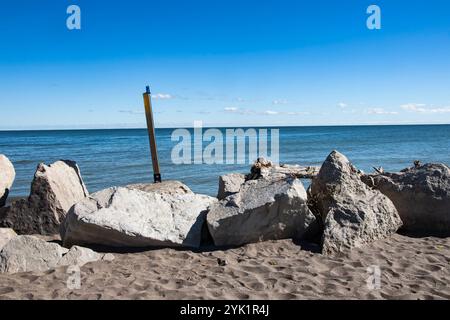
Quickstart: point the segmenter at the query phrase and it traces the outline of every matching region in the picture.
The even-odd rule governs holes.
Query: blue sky
[[[205,126],[400,124],[419,123],[450,123],[450,2],[445,0],[423,1],[380,0],[310,1],[254,1],[250,0],[180,1],[18,0],[4,0],[0,4],[0,129],[91,128],[144,127],[142,93],[147,83],[151,85],[156,122],[159,127],[177,127],[192,126],[194,120],[202,120]],[[68,30],[66,26],[66,9],[71,3],[81,7],[81,30]],[[375,3],[381,8],[382,30],[370,30],[366,27],[367,7]]]

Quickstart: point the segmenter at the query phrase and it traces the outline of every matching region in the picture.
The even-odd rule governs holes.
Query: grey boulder
[[[308,208],[306,192],[300,180],[290,177],[279,179],[263,178],[246,181],[237,192],[227,197],[211,207],[207,215],[207,226],[215,244],[219,246],[232,245],[238,245],[255,242],[288,238],[300,239],[317,231],[317,226],[315,218]]]
[[[12,273],[36,271],[40,272],[62,266],[70,266],[75,265],[80,267],[89,262],[112,259],[111,254],[99,254],[90,249],[74,246],[69,250],[56,243],[47,242],[34,236],[24,235],[15,237],[6,244],[0,252],[0,273]]]
[[[379,191],[370,189],[361,179],[359,171],[355,168],[343,154],[333,151],[324,162],[318,174],[312,181],[310,192],[310,203],[314,212],[319,216],[323,223],[322,254],[333,254],[356,247],[360,247],[373,241],[387,237],[396,231],[402,224],[396,208],[390,200]]]
[[[0,253],[0,273],[12,273],[34,271],[44,271],[56,267],[59,261],[68,250],[55,243],[50,243],[32,236],[18,236],[11,240],[5,245]]]
[[[65,221],[61,228],[61,237],[65,246],[91,244],[117,247],[181,246],[192,247],[200,247],[202,230],[206,213],[210,205],[217,201],[216,198],[192,193],[187,187],[188,192],[181,192],[177,189],[172,192],[163,184],[156,184],[152,190],[144,191],[131,188],[115,187],[103,190],[92,195],[73,206],[68,213]]]
[[[27,199],[23,199],[13,202],[3,215],[1,223],[2,226],[12,228],[20,234],[54,234],[59,232],[59,225],[72,205],[86,197],[88,192],[82,180],[79,168],[75,162],[67,160],[62,161],[58,161],[50,165],[39,164],[32,182],[30,195]]]
[[[0,207],[4,206],[10,190],[15,178],[15,172],[14,167],[10,161],[5,155],[1,154],[0,155]]]
[[[113,260],[114,257],[110,254],[101,254],[94,251],[88,248],[77,246],[72,246],[68,252],[64,254],[62,258],[57,262],[57,266],[69,266],[75,265],[80,267],[87,263],[102,260]]]
[[[432,164],[430,163],[409,168],[397,173],[390,173],[386,172],[379,174],[363,176],[363,179],[369,186],[380,191],[390,199],[396,207],[403,222],[402,229],[408,232],[426,235],[443,236],[450,236],[450,168],[444,164]]]

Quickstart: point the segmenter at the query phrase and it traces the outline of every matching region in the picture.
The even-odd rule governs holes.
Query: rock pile
[[[276,165],[262,158],[257,160],[248,174],[233,173],[220,177],[217,198],[194,193],[181,182],[171,181],[155,184],[136,184],[123,187],[112,187],[89,195],[81,177],[78,166],[72,161],[59,161],[50,165],[40,164],[37,169],[28,199],[15,201],[8,207],[0,208],[0,226],[12,229],[0,229],[0,272],[18,272],[34,270],[44,270],[62,265],[80,264],[109,258],[81,246],[99,245],[109,247],[178,247],[199,248],[205,239],[211,239],[216,246],[235,246],[255,242],[288,238],[310,241],[320,239],[322,254],[335,254],[388,237],[399,229],[431,235],[450,236],[450,168],[443,164],[417,164],[396,174],[378,170],[376,174],[367,175],[354,167],[343,154],[333,150],[320,168],[294,165]],[[7,158],[0,154],[0,206],[4,203],[14,178],[14,169]],[[32,236],[16,236],[20,234],[54,234],[60,232],[64,248],[55,243],[46,242]],[[307,193],[300,179],[313,179]]]

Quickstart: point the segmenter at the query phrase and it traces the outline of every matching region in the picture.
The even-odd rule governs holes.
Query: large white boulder
[[[81,201],[71,208],[61,229],[61,237],[65,246],[91,244],[118,247],[178,246],[195,247],[200,247],[202,228],[206,213],[210,205],[216,202],[216,198],[192,193],[187,187],[188,192],[183,192],[178,188],[172,192],[163,184],[155,184],[153,188],[146,188],[148,191],[142,191],[135,188],[115,187],[100,191]],[[161,193],[157,189],[161,187]]]
[[[79,168],[75,162],[67,160],[58,161],[50,165],[40,164],[38,166],[31,187],[30,196],[26,199],[17,200],[11,204],[1,222],[3,226],[12,228],[20,234],[54,234],[59,232],[59,226],[70,207],[87,196],[88,192],[82,180]]]
[[[10,190],[15,178],[15,170],[13,165],[8,158],[4,155],[0,153],[0,207],[4,206]]]
[[[425,235],[446,236],[450,236],[450,168],[444,164],[425,164],[406,169],[401,172],[395,173],[384,173],[364,176],[363,180],[371,187],[380,191],[390,199],[396,207],[403,222],[403,229],[406,231]]]
[[[232,194],[211,207],[207,217],[207,225],[215,244],[219,246],[230,245],[237,245],[268,240],[291,238],[301,239],[317,231],[316,219],[308,208],[306,192],[300,180],[290,177],[274,178],[269,177],[245,181],[236,193]]]
[[[313,205],[314,209],[322,219],[324,229],[322,239],[322,254],[334,254],[355,247],[360,247],[376,240],[384,238],[396,232],[402,223],[395,207],[391,201],[379,191],[370,189],[367,185],[362,182],[358,171],[343,154],[333,151],[324,162],[318,174],[312,181],[310,192],[310,201]]]

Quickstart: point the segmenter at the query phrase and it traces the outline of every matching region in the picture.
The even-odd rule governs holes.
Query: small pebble
[[[217,258],[217,262],[219,266],[226,266],[228,264],[226,260],[225,259]]]

